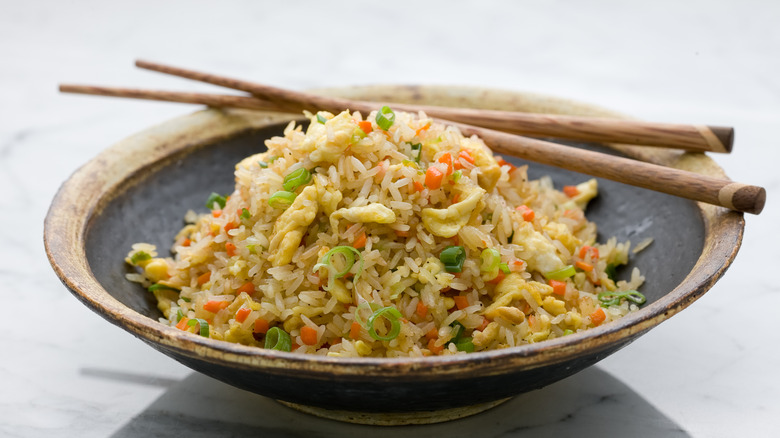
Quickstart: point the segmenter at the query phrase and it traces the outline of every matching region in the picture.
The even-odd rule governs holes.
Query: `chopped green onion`
[[[270,164],[277,160],[277,159],[281,157],[276,156],[273,156],[269,158],[268,163]]]
[[[263,161],[258,161],[259,166],[262,168],[268,168],[268,163],[267,163]]]
[[[191,302],[191,299],[187,297],[184,297],[180,296],[180,299],[183,301],[188,303]]]
[[[626,291],[626,296],[625,294],[626,299],[627,299],[638,305],[644,304],[646,301],[646,297],[642,294],[635,290],[629,290],[631,291]]]
[[[465,326],[461,323],[459,321],[455,321],[450,324],[450,326],[453,327],[451,342],[453,342],[457,343],[460,339],[465,330]]]
[[[248,219],[252,216],[247,208],[243,208],[241,213],[240,216],[243,219]]]
[[[283,182],[283,186],[286,191],[293,192],[299,187],[307,184],[311,181],[312,177],[310,172],[305,168],[301,167],[290,173],[285,177]]]
[[[389,341],[396,338],[399,334],[401,329],[401,324],[398,318],[402,318],[402,315],[395,307],[389,306],[387,307],[383,307],[375,311],[369,318],[367,322],[367,329],[372,338],[382,341]],[[383,316],[391,325],[391,326],[386,335],[382,336],[376,332],[375,324],[377,319]]]
[[[179,289],[169,286],[164,285],[159,283],[156,283],[148,287],[149,292],[154,292],[160,290],[170,290],[179,291]]]
[[[316,117],[318,122],[322,124],[324,124],[326,123],[328,119],[327,119],[319,113],[317,113]]]
[[[609,291],[605,291],[598,294],[597,296],[602,306],[607,307],[617,305],[619,305],[621,300],[621,296],[617,293]]]
[[[511,273],[510,268],[509,268],[507,263],[500,263],[499,268],[503,274],[507,275]]]
[[[199,323],[199,334],[204,337],[209,338],[209,326],[208,322],[203,319],[199,318],[194,318],[187,321],[187,326],[194,326]]]
[[[635,290],[628,290],[630,291],[616,292],[606,291],[598,294],[597,296],[603,307],[619,305],[622,299],[624,298],[638,305],[644,304],[646,301],[646,297],[642,294]]]
[[[500,268],[501,259],[499,251],[493,248],[487,248],[482,251],[480,256],[481,262],[480,270],[483,272],[495,272]]]
[[[322,267],[326,267],[330,273],[329,278],[328,291],[332,288],[335,279],[340,278],[349,273],[355,263],[355,256],[357,256],[358,266],[354,279],[357,280],[362,272],[364,263],[362,255],[357,249],[351,246],[337,246],[328,251],[313,268],[313,272],[317,271]],[[331,262],[331,257],[336,254],[341,255],[344,260],[344,266],[339,272]]]
[[[133,254],[130,258],[131,264],[136,265],[140,262],[152,259],[151,255],[143,251],[138,251]]]
[[[286,332],[278,327],[271,327],[265,335],[265,340],[264,347],[267,349],[274,349],[274,350],[290,352],[292,348],[292,343],[290,335]]]
[[[224,208],[226,204],[226,199],[225,197],[214,192],[212,192],[208,198],[206,202],[206,207],[210,209],[214,209],[214,204],[217,203],[220,208]]]
[[[184,315],[180,307],[179,309],[178,307],[177,312],[176,323],[180,322],[181,319],[184,318]]]
[[[455,344],[458,351],[468,352],[466,353],[474,352],[475,348],[471,337],[465,337]]]
[[[563,280],[572,276],[576,274],[576,271],[573,265],[568,265],[563,268],[542,274],[548,279],[555,280]]]
[[[466,253],[463,246],[449,246],[440,253],[440,260],[445,266],[445,271],[452,273],[457,273],[462,271],[462,267],[466,257]]]
[[[462,175],[462,170],[458,170],[454,172],[453,172],[451,176],[453,182],[457,183],[461,177]]]
[[[376,303],[371,303],[364,301],[357,306],[354,315],[355,321],[359,323],[362,327],[367,328],[368,326],[367,320],[363,319],[361,315],[361,311],[368,310],[372,313],[380,309],[382,306]]]
[[[295,199],[297,195],[288,191],[277,191],[269,198],[268,203],[271,207],[281,209],[285,209],[291,205]]]
[[[382,129],[386,131],[392,126],[395,120],[395,113],[387,106],[383,106],[377,113],[376,118],[376,122],[378,126]]]
[[[417,143],[415,144],[411,144],[412,156],[413,159],[418,165],[420,162],[422,151],[422,147],[421,143]],[[413,152],[417,152],[416,154]]]
[[[256,248],[257,244],[250,244],[246,245],[246,247],[249,251],[251,253],[256,254]]]
[[[569,329],[566,329],[563,334],[563,336],[565,336],[570,335],[574,333],[573,330]]]
[[[611,263],[606,266],[604,272],[607,274],[608,278],[614,281],[616,277],[616,271],[617,265],[615,264]]]

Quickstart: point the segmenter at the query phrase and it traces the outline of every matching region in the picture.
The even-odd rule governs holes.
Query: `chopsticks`
[[[670,147],[671,143],[682,149],[703,151],[701,143],[696,147],[693,132],[710,132],[708,148],[712,148],[713,136],[722,147],[720,152],[730,152],[733,139],[733,130],[726,128],[703,129],[686,125],[671,125],[603,119],[599,130],[593,123],[581,129],[582,123],[594,121],[590,118],[533,115],[512,112],[423,106],[393,103],[393,110],[414,111],[424,110],[428,115],[458,126],[465,135],[479,135],[495,153],[511,155],[543,164],[550,165],[715,205],[746,213],[759,214],[764,208],[766,193],[764,188],[630,159],[594,152],[498,131],[493,128],[504,129],[510,132],[522,131],[526,125],[532,126],[536,135],[553,136],[550,130],[555,131],[557,137],[582,140],[627,143],[623,137],[652,139],[653,145]],[[261,84],[144,61],[136,61],[138,67],[183,77],[252,93],[255,97],[199,93],[189,93],[62,84],[59,91],[64,92],[204,104],[217,107],[233,107],[290,112],[327,110],[336,113],[346,109],[368,113],[380,107],[381,103],[329,97],[277,88]],[[676,137],[669,132],[685,134]],[[587,135],[599,135],[597,139]]]
[[[664,124],[629,120],[526,113],[518,112],[416,105],[393,103],[392,108],[408,112],[424,111],[428,116],[524,135],[586,141],[631,144],[677,148],[692,151],[729,153],[733,146],[733,128],[699,125]],[[191,79],[250,93],[262,99],[279,104],[279,108],[293,112],[324,110],[337,113],[347,108],[367,113],[377,108],[377,103],[371,102],[320,96],[314,94],[282,89],[265,85],[142,60],[137,60],[136,67]]]

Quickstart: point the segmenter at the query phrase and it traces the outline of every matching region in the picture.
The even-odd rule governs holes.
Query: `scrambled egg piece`
[[[299,245],[307,227],[312,223],[318,211],[317,190],[315,186],[307,186],[295,199],[291,206],[286,209],[277,219],[274,225],[273,237],[269,244],[269,255],[268,259],[275,266],[281,266],[290,263],[293,255]]]
[[[577,185],[578,194],[573,197],[562,206],[565,209],[571,209],[574,205],[581,209],[585,209],[589,201],[598,195],[598,184],[596,179],[594,178]]]
[[[396,215],[390,208],[378,203],[371,203],[365,206],[346,208],[342,208],[332,213],[330,218],[332,223],[342,218],[354,223],[366,223],[371,222],[383,224],[389,224],[396,221]]]
[[[314,184],[317,189],[320,207],[327,215],[331,215],[337,208],[343,197],[342,193],[338,190],[327,188],[328,182],[324,176],[317,174],[314,179]]]
[[[348,111],[344,111],[330,119],[325,123],[320,123],[315,120],[309,126],[303,146],[303,150],[311,150],[309,158],[315,162],[323,162],[336,163],[351,143],[353,133],[355,129],[355,123]]]
[[[549,222],[543,226],[543,230],[553,239],[560,241],[570,252],[574,252],[576,248],[582,244],[582,241],[573,235],[570,230],[565,224],[553,222]]]
[[[514,222],[514,235],[511,242],[520,245],[524,248],[520,252],[520,258],[527,262],[529,270],[536,270],[543,273],[552,271],[563,268],[565,266],[557,252],[557,248],[543,235],[535,230],[530,222]]]
[[[507,306],[513,301],[519,299],[523,299],[522,289],[530,293],[537,305],[542,305],[543,301],[542,296],[552,294],[552,287],[548,285],[534,281],[525,281],[519,273],[510,273],[497,285],[494,291],[495,296],[492,304],[486,308],[484,314],[488,316],[496,313],[499,308]]]
[[[421,212],[422,222],[426,229],[433,234],[440,237],[449,238],[455,235],[468,223],[471,214],[478,204],[486,192],[480,187],[473,187],[467,195],[460,201],[444,209],[423,208]]]
[[[478,176],[478,181],[480,186],[489,192],[493,190],[500,177],[501,171],[499,166],[493,155],[481,141],[467,138],[462,141],[461,147],[469,152],[474,160],[476,166],[478,166],[481,172]]]

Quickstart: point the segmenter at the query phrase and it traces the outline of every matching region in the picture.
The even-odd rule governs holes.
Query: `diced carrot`
[[[400,237],[407,237],[409,236],[409,232],[404,230],[394,230],[395,234]]]
[[[458,157],[463,159],[470,163],[470,164],[475,165],[475,161],[474,159],[468,150],[461,150],[458,156]]]
[[[603,309],[602,308],[598,308],[597,310],[590,314],[590,316],[591,322],[595,325],[593,326],[598,326],[606,320],[606,315]]]
[[[431,125],[431,124],[432,123],[428,122],[422,127],[417,129],[415,133],[416,136],[418,136],[424,131],[428,129]]]
[[[355,340],[359,338],[362,328],[362,327],[359,322],[353,321],[350,327],[350,331],[349,335],[352,340]]]
[[[413,182],[414,190],[417,192],[422,192],[424,189],[424,185],[421,183],[417,181],[415,181]]]
[[[460,310],[462,310],[469,306],[468,298],[465,296],[461,295],[457,295],[452,298],[455,302],[456,307]]]
[[[524,221],[530,222],[531,220],[532,222],[535,217],[535,212],[530,208],[526,205],[521,205],[516,208],[516,210],[520,212],[522,217]]]
[[[460,193],[455,193],[455,194],[452,198],[452,204],[454,204],[458,203],[459,199]]]
[[[585,262],[580,261],[576,261],[578,262],[575,262],[575,267],[587,272],[591,272],[594,268],[593,265]]]
[[[426,317],[428,312],[428,308],[422,301],[418,301],[416,308],[416,313],[420,318],[424,318]]]
[[[187,238],[185,238],[181,245],[185,247],[189,247],[190,246],[192,242],[191,239]]]
[[[373,130],[372,123],[369,121],[361,121],[357,123],[359,127],[364,133],[368,134],[372,132]]]
[[[263,318],[259,318],[255,320],[253,331],[255,333],[266,334],[269,329],[269,322]]]
[[[242,307],[236,312],[235,319],[237,322],[242,323],[244,322],[251,312],[251,309],[246,307]]]
[[[306,325],[301,328],[301,339],[304,344],[309,345],[314,345],[317,343],[318,335],[318,330]]]
[[[458,156],[455,161],[454,164],[455,169],[458,170],[462,169],[466,167],[461,162],[465,161],[474,167],[475,161],[474,159],[468,150],[463,150],[459,152]]]
[[[385,161],[380,161],[377,165],[378,171],[376,175],[375,173],[374,180],[377,184],[381,182],[383,179],[389,166],[389,164]]]
[[[487,318],[483,317],[483,320],[481,324],[474,330],[483,331],[487,327],[490,322]]]
[[[199,275],[197,279],[197,284],[202,285],[206,283],[210,280],[211,273],[212,272],[208,271],[203,274]]]
[[[447,167],[446,176],[452,175],[453,171],[453,162],[451,154],[448,152],[443,154],[442,154],[437,161],[446,165]]]
[[[430,166],[426,172],[425,180],[425,184],[429,189],[434,190],[440,188],[444,175],[438,168],[434,166]]]
[[[215,218],[219,218],[221,216],[222,212],[222,210],[218,209],[214,210],[212,210],[212,216]]]
[[[496,161],[500,166],[504,166],[505,165],[510,167],[510,172],[516,169],[516,165],[515,167],[512,163],[507,162],[506,160],[501,157],[499,157]]]
[[[361,233],[354,241],[352,246],[357,249],[360,249],[365,247],[367,241],[367,237],[365,232],[361,232]]]
[[[568,186],[564,186],[562,190],[565,195],[570,198],[571,198],[578,195],[579,191],[576,186],[566,185]]]
[[[331,345],[335,345],[340,344],[343,340],[343,338],[337,338],[330,343]]]
[[[460,242],[459,241],[459,237],[458,235],[454,235],[451,239],[453,241],[453,245],[458,246]],[[458,275],[455,276],[458,277]],[[458,274],[460,273],[455,273]]]
[[[566,282],[557,280],[553,280],[551,279],[548,283],[553,289],[553,294],[561,296],[564,296],[566,291],[566,286],[567,288]]]
[[[499,269],[497,276],[494,278],[490,280],[486,281],[486,283],[494,284],[498,284],[499,283],[505,278],[505,274],[500,270]]]
[[[231,257],[235,255],[236,249],[236,245],[230,242],[225,242],[225,247],[228,257]]]
[[[438,330],[434,327],[433,326],[425,335],[425,337],[429,339],[434,339],[438,338]]]
[[[598,248],[586,245],[580,249],[579,253],[579,257],[583,259],[585,258],[588,253],[590,253],[592,258],[592,260],[598,260],[599,258],[599,253]]]
[[[219,301],[213,300],[209,301],[203,305],[203,309],[212,313],[216,313],[225,308],[229,306],[229,302],[220,300]]]
[[[255,288],[254,284],[252,282],[249,282],[245,283],[235,291],[237,292],[235,293],[239,294],[243,292],[247,292],[246,293],[251,295],[256,291]]]
[[[444,348],[443,346],[437,346],[435,345],[436,341],[436,339],[429,339],[428,345],[428,349],[434,354],[438,354],[442,352]]]
[[[185,331],[188,329],[188,325],[187,324],[189,320],[188,318],[184,317],[180,319],[180,321],[176,324],[176,328],[181,330]]]
[[[536,325],[537,321],[536,317],[532,314],[527,316],[529,317],[527,318],[529,327],[530,327],[535,330],[536,329],[537,329]],[[524,313],[526,313],[525,310]]]
[[[521,260],[514,260],[509,263],[509,267],[511,272],[520,272],[524,270],[525,268],[525,262]]]
[[[294,351],[301,347],[301,346],[294,342],[292,342],[291,347],[291,351]]]

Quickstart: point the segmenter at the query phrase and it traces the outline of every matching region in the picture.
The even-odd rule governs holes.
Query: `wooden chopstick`
[[[204,93],[180,92],[117,87],[86,85],[60,84],[59,88],[60,92],[92,95],[162,101],[196,104],[200,104],[215,107],[228,107],[275,111],[284,110],[276,104],[256,98],[257,97]],[[290,110],[289,112],[299,113],[299,111]]]
[[[494,152],[514,156],[536,162],[587,174],[719,206],[746,213],[759,214],[764,207],[766,195],[764,188],[648,163],[561,145],[466,124],[444,121],[458,126],[465,135],[476,135],[482,138]],[[271,102],[253,97],[190,93],[161,92],[149,90],[71,85],[60,85],[60,91],[88,94],[205,104],[215,106],[232,106],[245,108],[297,112],[290,102]],[[367,112],[378,107],[378,103],[370,103],[374,107],[361,110]]]
[[[737,211],[754,214],[759,214],[763,209],[767,193],[764,188],[659,165],[567,146],[479,127],[455,123],[464,135],[478,135],[495,153],[511,155],[528,160],[652,190],[723,207]]]
[[[428,106],[392,103],[393,108],[409,112],[423,111],[430,116],[523,135],[598,142],[633,144],[675,148],[692,151],[730,153],[733,147],[734,128],[701,125],[665,124],[630,120],[539,114],[505,111]],[[138,60],[135,65],[142,68],[247,92],[292,111],[308,110],[312,111],[323,110],[339,112],[347,108],[367,113],[376,108],[376,103],[323,96],[283,89],[266,85],[142,60]]]

